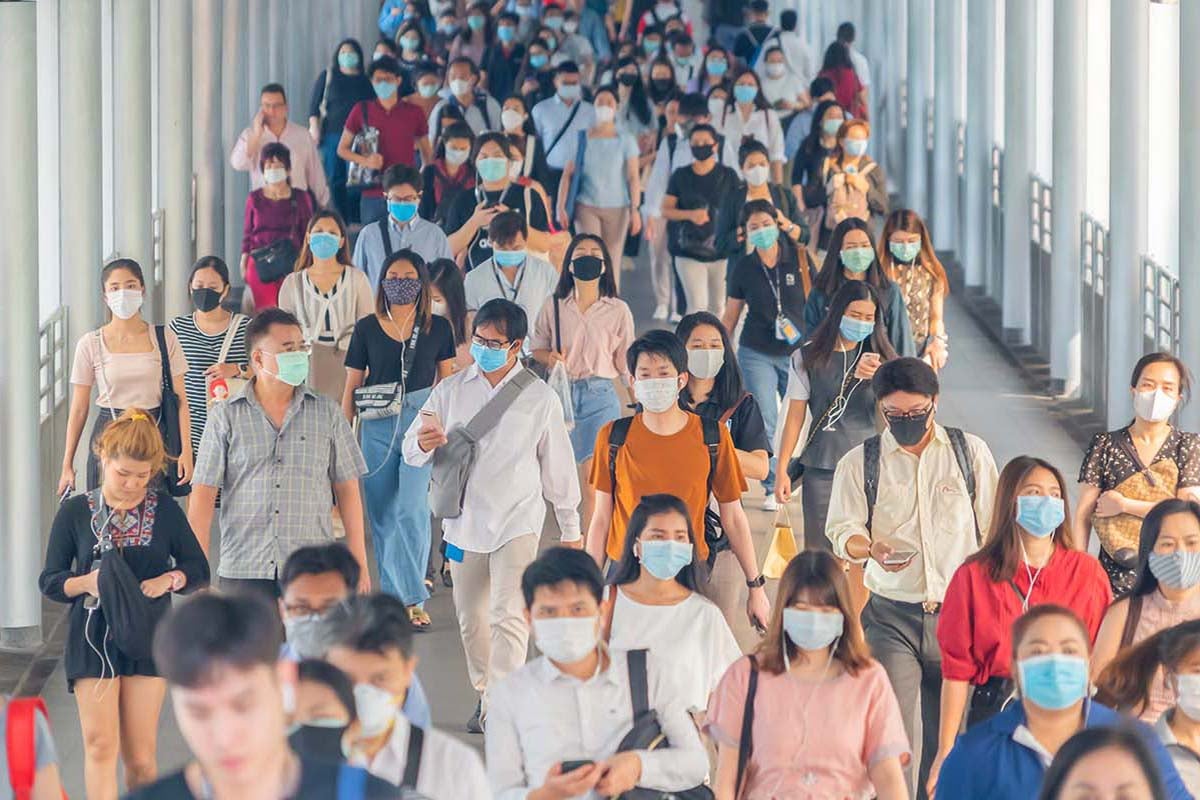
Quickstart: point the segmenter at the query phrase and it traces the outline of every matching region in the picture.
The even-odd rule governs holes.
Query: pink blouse
[[[149,337],[155,348],[147,352],[131,353],[112,353],[104,343],[102,334],[99,330],[86,332],[77,343],[71,373],[71,384],[83,386],[97,386],[98,393],[96,403],[98,407],[124,410],[130,408],[157,409],[162,401],[161,372],[161,361],[154,330],[150,328]],[[171,375],[180,376],[187,372],[188,364],[175,332],[168,326],[165,332]]]
[[[573,295],[557,301],[559,308],[559,329],[562,347],[566,354],[566,364],[569,377],[576,379],[596,377],[609,379],[627,375],[626,353],[634,338],[634,323],[630,307],[618,298],[599,298],[582,313]],[[556,300],[553,296],[546,301],[535,320],[529,346],[534,350],[544,349],[556,350],[554,307]]]
[[[753,748],[747,768],[746,790],[739,800],[861,800],[875,796],[867,770],[882,760],[898,756],[904,764],[912,756],[894,692],[882,666],[874,660],[855,677],[844,671],[819,683],[803,681],[787,673],[775,675],[760,670],[754,708]],[[717,743],[733,748],[739,745],[749,673],[749,659],[740,659],[728,670],[711,697],[704,729]]]

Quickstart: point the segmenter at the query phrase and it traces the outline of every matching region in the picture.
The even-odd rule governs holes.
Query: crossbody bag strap
[[[878,434],[864,440],[864,461],[863,472],[864,490],[867,506],[867,516],[865,526],[869,533],[872,527],[874,507],[877,499],[880,474],[881,450],[881,438]]]
[[[561,356],[562,352],[561,327],[560,318],[559,298],[555,295],[552,296],[555,334],[555,344],[556,350]]]
[[[732,417],[750,394],[748,391],[743,391],[736,401],[731,407],[721,414],[719,421],[722,425],[727,424]]]
[[[366,770],[354,767],[344,763],[338,768],[336,796],[337,800],[363,800],[366,796],[366,787],[368,774]]]
[[[555,148],[570,127],[579,110],[582,105],[582,99],[576,101],[566,121],[562,127],[558,132],[545,152],[547,158]]]
[[[225,363],[235,338],[242,319],[244,319],[244,315],[234,313],[232,316],[230,324],[223,340],[222,345],[217,360],[218,364]]]
[[[738,747],[738,755],[735,788],[736,793],[740,795],[749,761],[753,748],[753,729],[755,705],[759,675],[758,663],[756,658],[753,654],[748,656],[750,668],[740,736]]]
[[[169,353],[165,333],[165,326],[159,325],[154,325],[155,332],[160,358],[163,391],[165,392],[172,389],[169,358]]]
[[[424,740],[424,732],[422,728],[414,724],[410,724],[410,729],[406,760],[401,786],[416,791],[420,772]]]
[[[647,650],[643,649],[627,650],[627,666],[633,716],[635,721],[649,710],[648,687]]]
[[[487,403],[478,411],[464,427],[465,434],[473,441],[478,441],[489,431],[497,426],[501,418],[519,395],[537,379],[530,370],[522,369]]]

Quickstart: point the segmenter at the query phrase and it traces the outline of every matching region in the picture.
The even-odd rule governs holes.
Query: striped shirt
[[[196,324],[193,313],[173,318],[168,325],[175,333],[188,362],[188,370],[185,375],[185,388],[191,422],[191,435],[193,452],[198,453],[208,414],[208,392],[205,371],[217,362],[228,329],[212,335],[203,332]],[[247,366],[249,358],[246,349],[245,332],[250,318],[237,314],[231,321],[237,320],[237,330],[226,358],[226,363]]]

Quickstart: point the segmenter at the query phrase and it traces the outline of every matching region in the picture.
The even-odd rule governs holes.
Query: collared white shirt
[[[741,178],[738,152],[744,137],[752,137],[767,147],[769,160],[773,162],[785,162],[784,134],[777,112],[773,109],[764,109],[754,108],[748,118],[744,118],[737,105],[727,106],[719,126],[724,136],[724,154],[722,163],[733,168]]]
[[[881,435],[879,484],[871,531],[866,530],[867,506],[864,490],[864,448],[861,444],[843,456],[836,467],[825,532],[837,556],[847,559],[846,542],[855,534],[884,542],[897,550],[916,550],[918,554],[903,571],[885,572],[877,562],[868,559],[864,584],[873,593],[898,602],[941,602],[954,571],[978,548],[974,519],[978,519],[982,537],[987,536],[998,476],[994,460],[984,440],[969,433],[965,434],[968,453],[975,472],[976,498],[973,510],[964,478],[954,456],[953,448],[944,428],[935,422],[935,434],[919,457],[902,448],[888,429]]]
[[[590,102],[579,99],[568,105],[556,94],[551,97],[541,101],[532,108],[531,115],[539,138],[548,149],[545,154],[547,164],[551,169],[562,170],[565,166],[568,149],[566,145],[576,137],[577,131],[589,129],[595,122],[594,108]],[[570,125],[560,138],[559,133],[570,118]],[[581,106],[573,118],[571,116],[576,104]]]
[[[545,521],[545,502],[552,504],[563,542],[581,539],[578,507],[581,497],[573,450],[558,396],[540,379],[524,390],[503,416],[499,424],[480,439],[473,469],[467,482],[460,517],[442,520],[445,541],[471,553],[491,553],[521,535],[540,535]],[[475,364],[437,383],[422,408],[436,412],[446,431],[465,424],[524,367],[518,363],[494,388]],[[425,422],[419,413],[405,434],[402,449],[405,463],[419,467],[431,461],[434,454],[421,451],[416,434]]]
[[[543,655],[491,686],[485,743],[488,775],[495,800],[524,800],[532,789],[542,786],[551,767],[560,761],[587,759],[599,762],[612,756],[632,726],[633,714],[625,651],[612,650],[610,666],[585,682],[563,673]],[[708,769],[708,758],[687,709],[687,695],[668,668],[658,668],[652,653],[647,658],[648,699],[671,746],[654,751],[638,751],[643,766],[638,786],[671,793],[702,784]],[[598,800],[601,796],[593,790],[582,798]]]
[[[252,161],[247,152],[247,140],[251,132],[249,127],[242,131],[231,153],[230,162],[233,169],[250,173],[252,191],[265,185],[260,168],[261,147],[268,143],[279,142],[288,147],[290,153],[291,167],[288,180],[293,188],[302,190],[312,189],[319,207],[329,206],[330,191],[319,154],[307,128],[289,120],[280,136],[276,136],[265,126],[259,144],[260,151]]]
[[[457,800],[469,798],[486,798],[490,796],[485,770],[476,750],[431,727],[425,728],[416,789],[422,796],[435,800]],[[365,768],[373,775],[396,785],[401,785],[407,764],[408,748],[412,725],[403,714],[397,714],[392,733],[383,748],[369,761],[362,757],[349,759],[353,765]]]
[[[871,77],[869,63],[866,57],[856,48],[852,46],[848,48],[852,64],[860,84],[865,88],[870,88],[871,84]]]

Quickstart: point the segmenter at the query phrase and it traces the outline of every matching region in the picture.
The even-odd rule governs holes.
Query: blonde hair
[[[124,411],[120,416],[108,423],[95,443],[94,452],[98,458],[109,459],[124,457],[137,461],[150,463],[153,473],[161,472],[166,468],[168,457],[158,425],[146,411],[136,408],[131,408]]]

